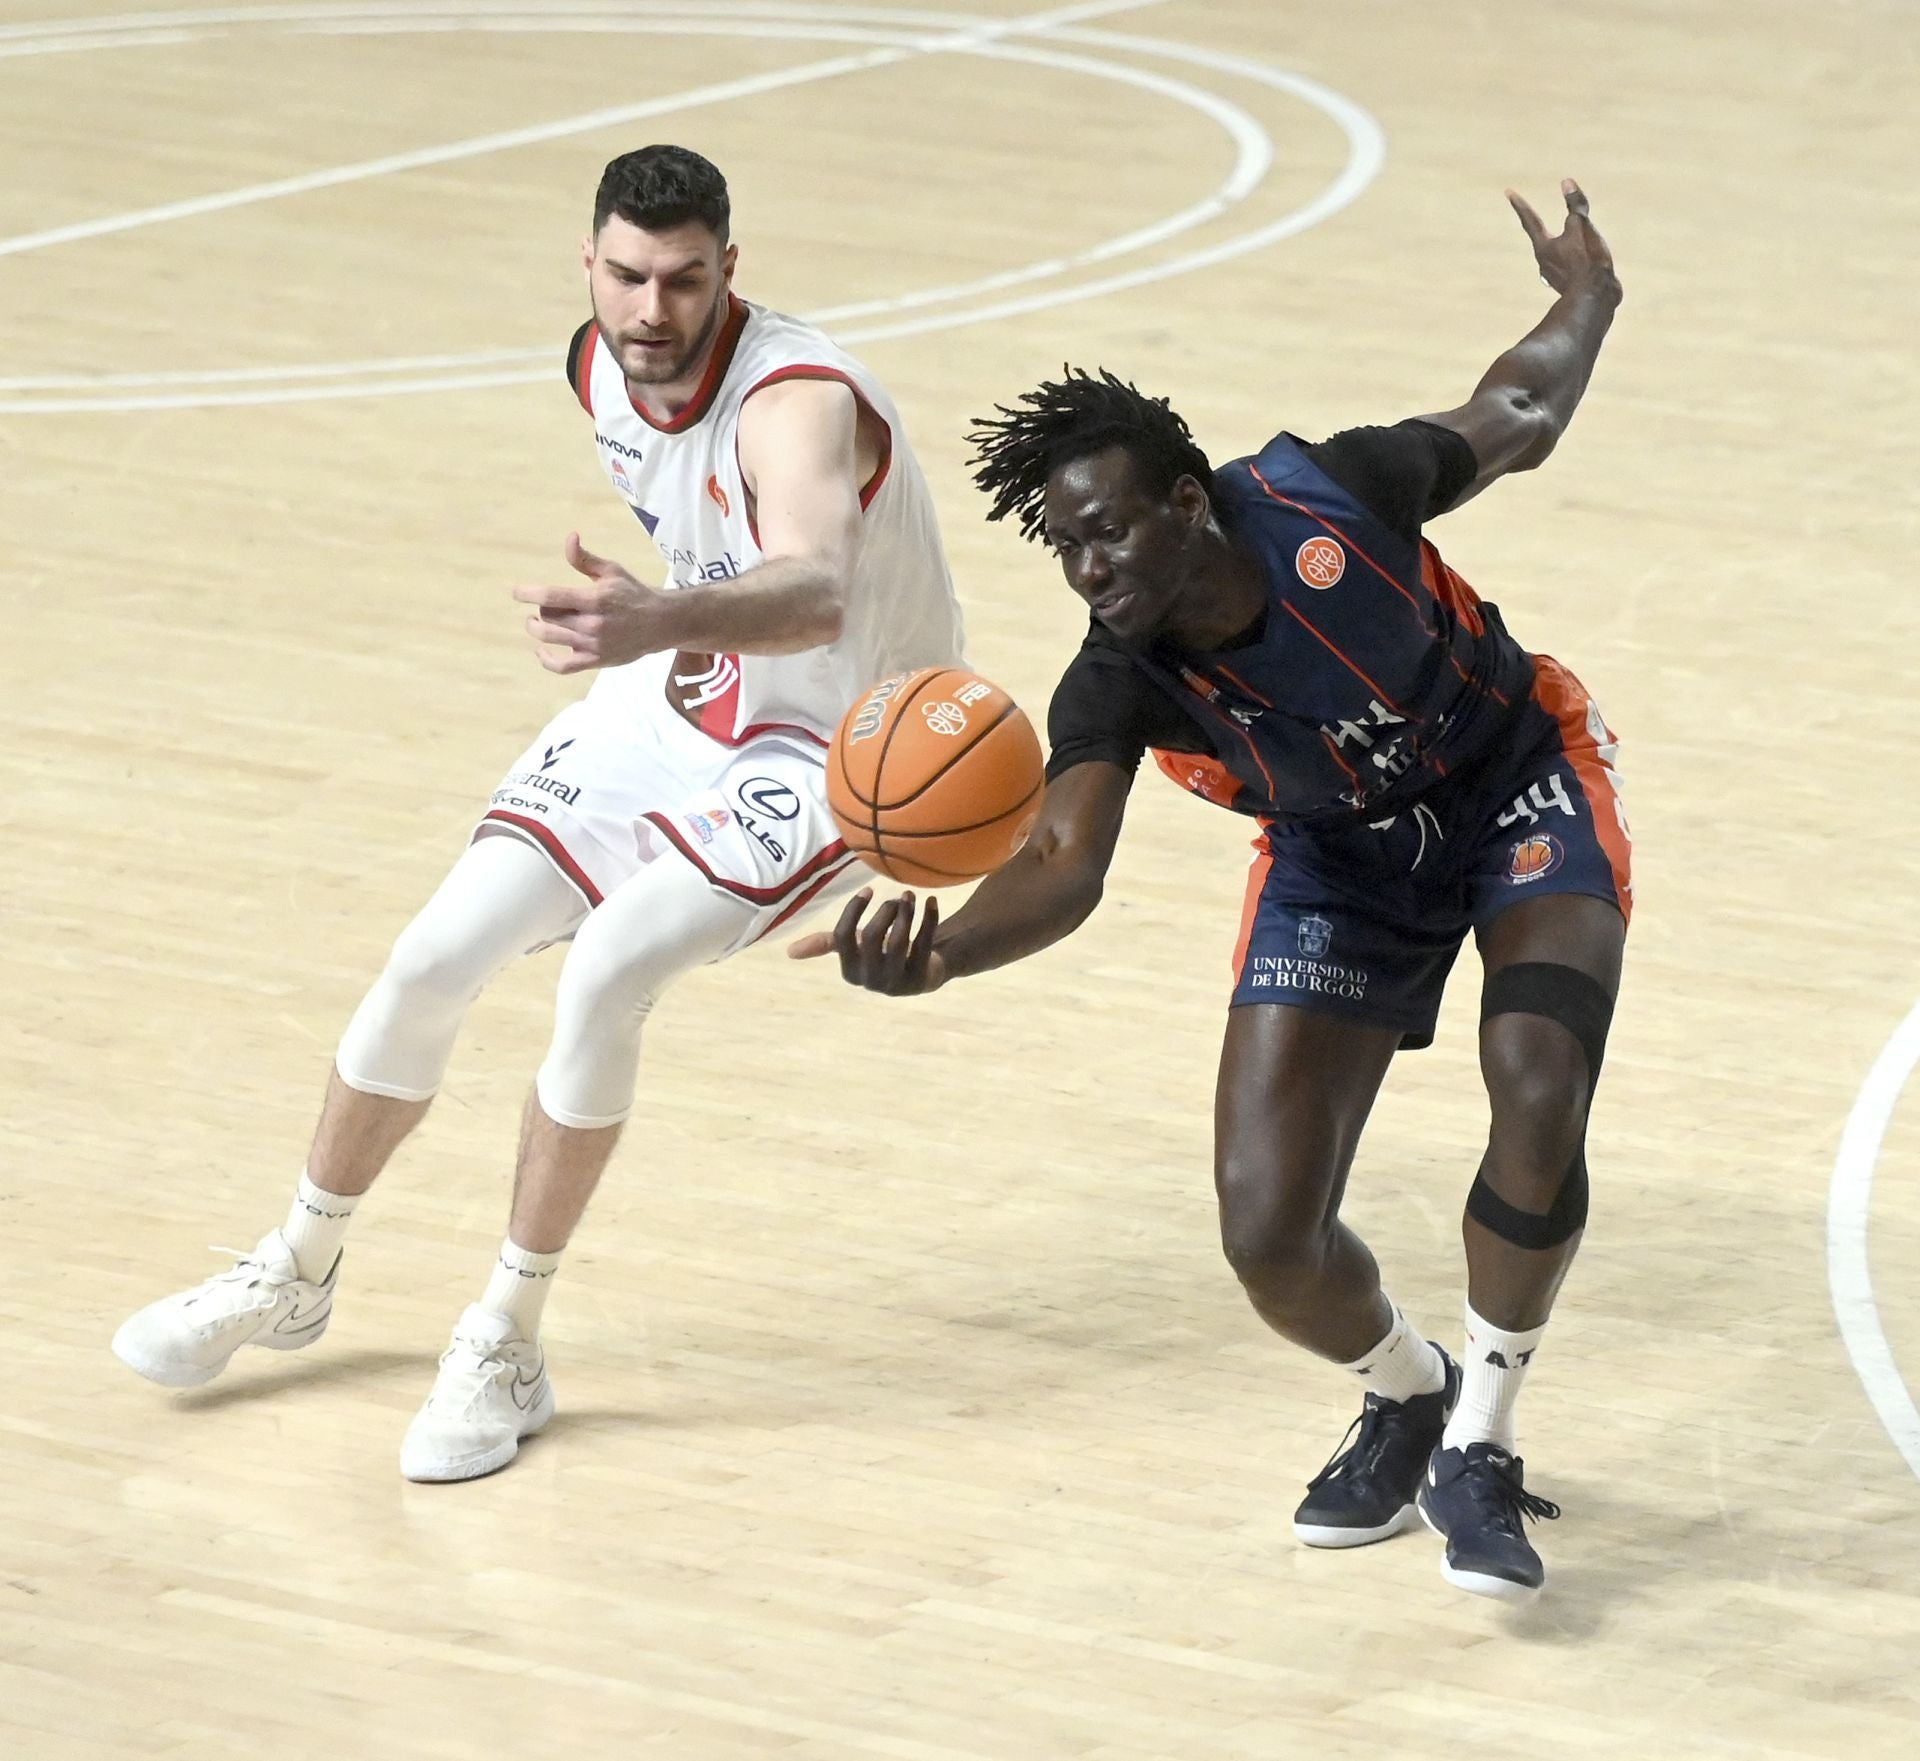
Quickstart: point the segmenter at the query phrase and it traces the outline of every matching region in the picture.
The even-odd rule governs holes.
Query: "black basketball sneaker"
[[[1530,1599],[1544,1584],[1545,1568],[1526,1533],[1524,1519],[1558,1519],[1559,1506],[1524,1490],[1522,1460],[1497,1444],[1476,1441],[1460,1449],[1437,1448],[1419,1487],[1418,1506],[1427,1526],[1447,1541],[1442,1573],[1448,1582],[1473,1593],[1511,1600]]]
[[[1419,1523],[1415,1494],[1461,1390],[1461,1371],[1441,1349],[1445,1377],[1442,1390],[1395,1403],[1371,1392],[1335,1454],[1312,1481],[1294,1516],[1294,1533],[1307,1545],[1328,1548],[1354,1547],[1383,1540]]]

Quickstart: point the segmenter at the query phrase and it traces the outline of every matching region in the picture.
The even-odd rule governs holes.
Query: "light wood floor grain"
[[[0,1746],[23,1760],[646,1755],[693,1761],[1109,1761],[1450,1756],[1892,1761],[1920,1744],[1920,1486],[1871,1408],[1835,1325],[1824,1258],[1828,1172],[1857,1085],[1920,990],[1914,715],[1920,367],[1912,336],[1920,25],[1899,3],[1317,4],[1160,0],[1021,35],[1033,0],[966,0],[966,15],[824,6],[431,3],[186,14],[89,32],[130,0],[6,0],[0,23],[0,1090],[0,1489]],[[1246,828],[1144,778],[1104,908],[1064,947],[920,1005],[880,1005],[766,951],[687,979],[650,1028],[639,1114],[555,1291],[546,1329],[562,1416],[509,1474],[461,1488],[404,1485],[397,1442],[502,1227],[514,1116],[544,1040],[552,958],[513,970],[475,1011],[431,1121],[359,1212],[330,1337],[179,1397],[136,1383],[105,1349],[117,1320],[278,1221],[344,1018],[518,744],[571,692],[528,658],[506,589],[556,570],[562,534],[644,561],[558,372],[583,303],[574,254],[600,164],[655,137],[709,151],[733,177],[745,292],[795,310],[878,303],[835,324],[898,393],[940,501],[981,667],[1038,708],[1077,637],[1075,608],[1042,557],[984,521],[962,467],[966,419],[1072,359],[1172,396],[1214,454],[1451,405],[1544,305],[1500,189],[1585,181],[1629,296],[1584,411],[1550,467],[1482,498],[1436,534],[1525,642],[1574,666],[1624,737],[1640,886],[1628,977],[1594,1129],[1595,1220],[1520,1412],[1530,1477],[1561,1502],[1547,1596],[1519,1617],[1448,1591],[1425,1536],[1342,1557],[1297,1548],[1287,1517],[1350,1415],[1350,1388],[1261,1332],[1216,1251],[1208,1173],[1211,1089]],[[1434,1051],[1402,1061],[1372,1124],[1349,1201],[1403,1305],[1445,1340],[1458,1331],[1457,1212],[1484,1130],[1464,979]],[[1893,1115],[1871,1200],[1870,1265],[1892,1351],[1920,1376],[1920,1096]],[[655,114],[275,195],[255,187],[704,90]],[[1030,272],[1225,193],[1181,230],[1046,276]],[[1230,247],[1319,201],[1348,168],[1353,199],[1257,250]],[[1309,79],[1360,113],[1339,117],[1261,71]],[[437,373],[484,384],[359,396]]]

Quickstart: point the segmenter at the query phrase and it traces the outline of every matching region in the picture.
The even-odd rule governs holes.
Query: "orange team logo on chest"
[[[1303,542],[1296,554],[1295,565],[1299,577],[1311,588],[1324,591],[1334,586],[1343,576],[1347,558],[1339,543],[1329,537],[1315,536]]]
[[[730,500],[725,490],[721,485],[716,475],[710,475],[706,488],[706,493],[719,508],[724,517],[730,517]]]

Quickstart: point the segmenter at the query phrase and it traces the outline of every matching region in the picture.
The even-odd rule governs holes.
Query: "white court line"
[[[1103,59],[984,41],[987,36],[1144,4],[1082,6],[1016,20],[862,6],[766,4],[749,0],[701,9],[695,24],[676,0],[628,0],[617,28],[658,29],[640,19],[679,19],[681,28],[730,30],[719,19],[835,24],[852,19],[957,29],[941,46],[952,51],[1059,66],[1163,92],[1210,115],[1236,140],[1236,168],[1214,194],[1180,214],[1062,258],[942,287],[806,314],[813,322],[835,323],[838,339],[849,344],[939,331],[1079,302],[1107,292],[1158,282],[1262,249],[1324,220],[1356,199],[1384,163],[1384,136],[1365,109],[1315,82],[1242,57],[1159,39],[1072,28],[1063,22],[1044,26],[1050,41],[1186,63],[1275,89],[1327,116],[1344,134],[1349,155],[1337,178],[1307,205],[1253,231],[1125,273],[986,306],[843,328],[836,321],[867,313],[879,318],[1026,281],[1055,277],[1174,236],[1220,216],[1264,179],[1274,156],[1271,137],[1245,111],[1197,87]],[[0,398],[0,413],[49,414],[225,407],[498,387],[541,382],[550,376],[549,350],[498,350],[292,367],[0,380],[0,391],[91,390],[93,396]],[[124,16],[90,23],[104,37],[110,27],[222,23],[391,22],[397,17],[479,21],[487,28],[527,28],[528,18],[564,29],[607,28],[604,0],[586,0],[563,11],[540,12],[538,0],[375,0],[363,6],[287,6]],[[101,398],[102,388],[190,385],[227,390]],[[66,26],[0,26],[0,39],[37,32]],[[358,384],[336,383],[359,371],[389,376]],[[927,51],[917,36],[911,49],[888,51],[896,60]]]
[[[1046,32],[1053,27],[1160,4],[1162,0],[1084,0],[1077,4],[930,38],[925,42],[821,60],[798,67],[719,83],[546,123],[392,155],[0,240],[0,257],[92,238],[496,152],[534,145],[675,112],[895,64],[923,55],[956,51],[1011,35]]]
[[[1166,217],[1078,251],[959,282],[863,301],[836,305],[802,314],[808,322],[838,330],[850,340],[870,339],[866,330],[855,336],[843,330],[849,319],[888,316],[1061,276],[1139,252],[1220,218],[1258,189],[1272,168],[1273,138],[1244,109],[1194,85],[1119,63],[1067,53],[1005,44],[968,43],[953,52],[1083,74],[1137,87],[1185,104],[1216,122],[1234,143],[1235,163],[1210,195]],[[155,390],[164,387],[235,385],[264,387],[278,382],[539,364],[538,378],[544,378],[552,351],[548,348],[476,351],[369,361],[274,367],[102,374],[47,374],[0,378],[0,392]],[[621,30],[726,34],[745,32],[811,38],[821,27],[766,20],[731,23],[667,19],[621,22]],[[82,406],[35,398],[35,410]],[[862,31],[865,41],[888,40],[877,32]],[[577,17],[561,21],[566,28],[582,28]]]
[[[1873,1291],[1867,1245],[1872,1184],[1880,1149],[1900,1095],[1920,1058],[1920,1002],[1916,1004],[1876,1057],[1850,1112],[1835,1161],[1828,1203],[1827,1244],[1830,1293],[1844,1346],[1885,1429],[1913,1472],[1920,1477],[1920,1412],[1901,1374],[1881,1323]]]

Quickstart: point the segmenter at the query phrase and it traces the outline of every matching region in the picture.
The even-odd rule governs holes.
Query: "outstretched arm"
[[[1532,244],[1541,276],[1559,297],[1536,328],[1492,363],[1466,405],[1422,419],[1455,431],[1468,441],[1480,468],[1471,485],[1451,505],[1460,506],[1505,473],[1535,469],[1553,450],[1581,399],[1622,294],[1609,249],[1589,217],[1587,197],[1570,178],[1561,185],[1567,208],[1566,227],[1554,236],[1527,201],[1512,190],[1506,193]]]
[[[931,992],[951,978],[991,969],[1031,955],[1072,933],[1099,903],[1133,777],[1117,763],[1091,762],[1071,766],[1049,785],[1039,820],[1029,841],[1002,867],[984,880],[954,918],[942,923],[936,898],[928,897],[917,932],[913,893],[883,902],[866,923],[861,922],[873,895],[865,888],[850,900],[833,931],[807,935],[790,946],[791,957],[806,959],[837,952],[846,982],[891,996]]]

